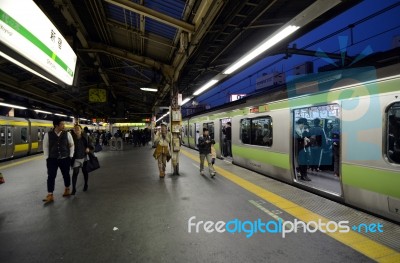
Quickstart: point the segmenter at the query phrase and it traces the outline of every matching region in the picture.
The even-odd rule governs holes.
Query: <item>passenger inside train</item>
[[[339,114],[339,109],[337,105],[328,105],[324,106],[304,108],[295,110],[294,138],[294,143],[295,165],[299,182],[305,184],[334,193],[340,193],[340,168],[340,136],[341,132]]]
[[[388,159],[392,162],[396,163],[400,163],[400,103],[395,103],[391,108],[389,112],[388,113],[388,137],[387,141],[388,146],[387,147],[388,151],[387,153]]]

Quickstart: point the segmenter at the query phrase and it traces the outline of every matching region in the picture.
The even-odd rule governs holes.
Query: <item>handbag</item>
[[[93,153],[90,153],[88,154],[89,158],[84,164],[84,169],[89,173],[100,168],[100,165],[98,159]]]

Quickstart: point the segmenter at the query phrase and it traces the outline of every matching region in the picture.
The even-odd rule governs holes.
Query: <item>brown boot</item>
[[[46,204],[54,201],[53,194],[48,194],[42,201]]]
[[[160,174],[160,178],[164,178],[165,177],[165,173],[161,171]]]
[[[70,194],[70,190],[69,187],[66,187],[64,192],[63,197],[68,197],[72,194]]]

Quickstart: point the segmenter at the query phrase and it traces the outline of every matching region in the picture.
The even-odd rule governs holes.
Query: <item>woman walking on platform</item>
[[[74,155],[71,162],[71,165],[73,169],[72,181],[72,185],[73,189],[71,194],[75,196],[76,190],[76,185],[77,179],[79,172],[79,170],[81,167],[84,178],[84,186],[83,191],[87,191],[88,187],[88,173],[85,168],[84,164],[87,160],[87,154],[94,148],[90,143],[88,136],[84,133],[82,133],[82,127],[79,125],[75,125],[73,132],[73,137],[75,148]]]
[[[157,145],[154,154],[153,153],[154,158],[158,160],[158,164],[159,168],[160,178],[164,178],[165,176],[166,162],[168,162],[171,157],[169,150],[169,145],[171,141],[171,134],[167,129],[167,124],[163,122],[161,125],[161,130],[156,133],[154,141],[155,145]]]

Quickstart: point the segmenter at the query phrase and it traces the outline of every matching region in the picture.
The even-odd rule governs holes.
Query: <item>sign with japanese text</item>
[[[62,35],[52,23],[34,2],[30,0],[0,0],[0,43],[5,45],[46,71],[67,85],[73,85],[77,56]]]

